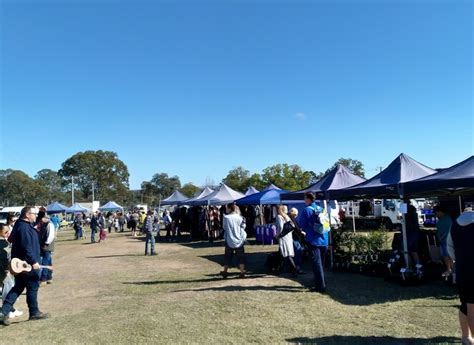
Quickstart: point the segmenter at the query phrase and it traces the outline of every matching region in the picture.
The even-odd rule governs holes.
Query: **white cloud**
[[[299,113],[294,114],[294,117],[299,120],[305,120],[307,116],[306,115],[306,114],[302,112],[297,112]]]

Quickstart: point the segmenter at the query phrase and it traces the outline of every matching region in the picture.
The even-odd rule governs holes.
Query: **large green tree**
[[[192,183],[186,183],[185,186],[184,184],[180,190],[183,194],[190,197],[194,196],[197,192],[201,190],[202,189],[196,186]]]
[[[362,162],[358,160],[349,158],[341,158],[332,165],[329,169],[327,169],[325,173],[327,173],[331,170],[333,169],[339,164],[343,165],[355,174],[361,177],[365,177],[365,173],[364,166]]]
[[[46,198],[48,204],[54,201],[65,202],[69,201],[70,197],[65,193],[63,191],[62,179],[58,172],[50,169],[43,169],[38,171],[34,179],[46,190]]]
[[[47,190],[39,183],[22,171],[9,169],[7,170],[0,170],[0,204],[5,206],[24,205],[28,204],[33,205],[43,205],[47,203]]]
[[[158,173],[153,176],[151,180],[143,182],[141,186],[142,193],[142,197],[145,202],[151,205],[158,205],[161,200],[167,197],[177,190],[181,189],[181,183],[179,177],[175,176],[169,176],[165,173]]]
[[[271,166],[264,169],[261,177],[265,185],[273,184],[283,189],[290,190],[297,190],[302,189],[308,186],[312,180],[313,176],[311,172],[305,171],[298,165],[278,164]]]
[[[71,179],[73,176],[75,186],[79,191],[84,199],[91,200],[92,192],[92,188],[94,188],[95,194],[95,199],[104,202],[111,200],[123,203],[130,199],[129,186],[129,174],[128,169],[124,162],[120,160],[115,152],[98,150],[100,151],[87,151],[77,153],[65,161],[58,173],[63,179],[63,183],[70,191],[71,187]]]
[[[226,177],[223,179],[223,183],[224,183],[231,188],[238,191],[243,192],[248,188],[250,181],[251,176],[249,171],[240,166],[230,170]]]

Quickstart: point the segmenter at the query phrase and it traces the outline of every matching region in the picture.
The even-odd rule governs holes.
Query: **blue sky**
[[[471,1],[130,1],[23,1],[3,0],[1,7],[1,47],[0,168],[18,168],[32,175],[42,168],[59,169],[62,162],[78,151],[102,149],[116,151],[129,168],[131,188],[136,188],[158,171],[180,176],[182,181],[203,184],[208,176],[218,183],[232,167],[241,165],[255,173],[275,163],[299,164],[307,170],[324,171],[341,156],[362,160],[369,176],[375,174],[375,167],[386,166],[401,151],[432,167],[447,167],[473,154],[473,47],[472,26],[473,6]]]

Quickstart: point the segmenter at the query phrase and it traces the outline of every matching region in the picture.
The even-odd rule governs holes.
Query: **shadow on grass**
[[[97,256],[93,256],[85,257],[88,259],[96,259],[107,258],[124,257],[135,257],[144,256],[141,254],[123,254],[119,255],[109,255]]]
[[[217,281],[222,280],[222,277],[214,277],[210,278],[183,280],[162,280],[150,281],[128,282],[123,282],[123,284],[130,285],[150,285],[171,284],[192,283],[204,283]]]
[[[228,286],[201,288],[191,289],[175,290],[172,292],[202,292],[206,291],[223,292],[231,292],[254,291],[258,291],[281,292],[302,292],[308,290],[302,286],[289,286],[279,285],[265,286],[255,285],[251,286],[235,285],[228,285]]]
[[[370,345],[377,345],[381,344],[388,345],[413,345],[446,344],[460,344],[461,341],[453,337],[437,337],[425,339],[417,338],[397,338],[385,336],[381,337],[371,336],[366,337],[360,336],[327,336],[329,337],[313,338],[307,338],[307,337],[287,339],[287,343],[302,344],[333,345],[333,344]]]
[[[369,277],[357,274],[341,273],[336,273],[327,272],[326,278],[328,289],[328,296],[342,304],[349,305],[365,306],[390,302],[409,300],[430,298],[438,300],[452,300],[457,298],[456,290],[451,287],[445,285],[441,282],[432,282],[426,285],[405,287],[392,283],[386,281],[380,278]],[[414,305],[412,307],[423,307]]]

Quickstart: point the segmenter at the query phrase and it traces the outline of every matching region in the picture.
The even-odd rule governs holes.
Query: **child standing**
[[[2,295],[2,303],[8,294],[15,284],[14,277],[10,274],[9,269],[9,264],[11,257],[11,245],[7,239],[10,234],[10,227],[5,224],[0,224],[0,282],[3,282]],[[24,315],[22,311],[13,309],[10,313],[9,316],[10,319]]]

